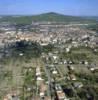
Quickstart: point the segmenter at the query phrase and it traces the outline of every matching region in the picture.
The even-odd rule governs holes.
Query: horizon
[[[63,0],[28,0],[30,1],[24,0],[3,0],[5,1],[0,1],[0,16],[25,16],[25,15],[29,16],[34,15],[38,15],[40,14],[52,12],[61,14],[65,15],[78,16],[98,16],[98,8],[97,3],[98,5],[98,0],[81,0],[83,1],[79,0],[65,0],[67,1]]]
[[[33,14],[23,14],[25,15],[21,14],[20,15],[18,14],[14,15],[13,13],[13,15],[11,14],[7,15],[9,14],[5,15],[4,13],[4,15],[0,15],[0,17],[7,16],[15,17],[28,16],[38,16],[44,14],[48,14],[52,13],[62,15],[66,16],[79,17],[98,17],[98,15],[66,15],[62,13],[54,12],[43,12],[45,13]]]

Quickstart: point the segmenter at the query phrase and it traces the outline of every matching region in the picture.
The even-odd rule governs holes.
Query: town
[[[8,22],[2,22],[0,25],[0,80],[0,100],[97,100],[98,94],[98,34],[96,30],[89,29],[88,27],[92,25],[95,25],[95,23],[74,23],[76,22],[68,23],[61,22],[41,21],[43,22],[35,21],[37,22],[32,21],[32,23],[28,25],[20,25],[12,24]]]

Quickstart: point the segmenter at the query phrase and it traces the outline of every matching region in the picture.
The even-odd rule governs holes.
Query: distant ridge
[[[74,22],[83,22],[81,23],[87,22],[87,23],[91,22],[95,22],[95,20],[93,19],[89,19],[81,17],[73,16],[71,16],[60,14],[53,12],[48,12],[50,13],[39,14],[39,15],[25,16],[17,16],[19,17],[15,16],[17,17],[13,16],[3,16],[3,18],[0,18],[0,22],[8,22],[20,24],[31,24],[33,20],[34,21],[47,21],[62,22],[67,22],[65,23]]]
[[[92,19],[98,21],[98,16],[85,16],[82,18],[88,19]]]

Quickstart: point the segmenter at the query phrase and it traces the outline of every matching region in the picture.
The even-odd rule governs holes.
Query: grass
[[[98,55],[94,53],[92,49],[87,47],[88,48],[84,47],[79,47],[77,48],[72,48],[70,53],[66,53],[65,50],[63,53],[59,54],[61,58],[68,60],[71,60],[77,63],[79,63],[79,62],[84,60],[90,62],[88,63],[96,62],[97,65]]]
[[[34,76],[33,75],[35,74],[34,69],[38,66],[43,66],[43,65],[40,58],[34,58],[30,59],[30,60],[26,58],[25,60],[28,62],[26,62],[20,59],[16,58],[17,59],[10,57],[9,58],[5,58],[3,59],[1,64],[3,67],[2,71],[3,70],[4,71],[3,75],[4,73],[5,81],[3,77],[1,82],[0,80],[0,92],[1,92],[0,96],[2,96],[6,94],[10,90],[13,88],[16,88],[16,91],[18,91],[22,92],[20,88],[21,86],[21,89],[24,83],[24,77],[26,78],[28,82],[32,82],[33,83],[29,83],[33,86],[35,81],[30,81],[31,77],[33,79]],[[25,75],[23,73],[23,69],[24,69],[27,68],[32,68],[33,71],[28,75],[25,77]],[[11,76],[11,80],[10,78]]]

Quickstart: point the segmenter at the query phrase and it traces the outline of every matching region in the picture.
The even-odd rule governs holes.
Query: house
[[[80,64],[88,65],[88,61],[81,61]]]
[[[53,56],[53,58],[55,61],[58,57],[57,56]]]
[[[56,84],[55,86],[56,94],[56,100],[69,100],[65,95],[65,93],[64,93],[60,84]]]
[[[66,48],[66,53],[69,53],[70,52],[70,48]]]
[[[55,59],[54,64],[58,64],[58,60],[56,60]]]
[[[57,70],[53,70],[52,73],[53,74],[57,74],[58,73]]]
[[[37,78],[37,81],[42,81],[43,80],[39,75]]]
[[[36,69],[36,76],[37,76],[41,75],[40,68],[38,66]]]
[[[68,61],[64,60],[64,64],[67,64],[67,62]]]
[[[82,88],[83,86],[82,82],[74,82],[73,85],[75,88]]]
[[[76,80],[76,76],[74,74],[70,74],[69,77],[70,80]]]
[[[11,94],[7,94],[4,98],[3,100],[20,100],[16,93],[9,93]]]
[[[68,66],[66,67],[70,70],[74,70],[74,67],[72,66]]]
[[[45,93],[44,92],[40,92],[40,96],[42,99],[45,95]]]
[[[41,74],[41,72],[36,72],[36,76],[40,76]]]
[[[84,64],[87,65],[88,65],[88,61],[85,61]]]
[[[61,91],[59,92],[60,91],[55,92],[57,93],[57,96],[58,100],[64,100],[65,98],[65,93]]]
[[[78,43],[76,41],[72,41],[72,43],[74,47],[78,47]]]
[[[47,46],[48,44],[48,42],[43,42],[45,43],[40,43],[41,46]]]
[[[62,88],[60,84],[55,84],[55,90],[61,92],[62,90]]]
[[[94,72],[98,71],[98,67],[92,67],[89,69],[93,72]]]
[[[23,53],[19,53],[19,56],[23,56],[24,54]]]

